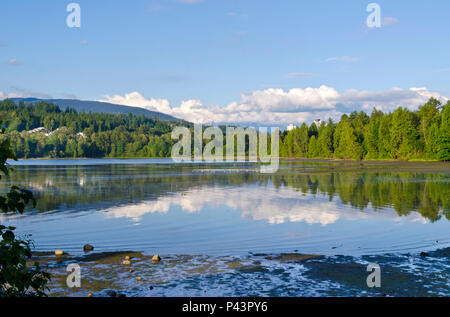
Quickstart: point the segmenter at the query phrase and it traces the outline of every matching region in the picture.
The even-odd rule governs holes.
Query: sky
[[[370,28],[366,21],[371,12],[365,10],[372,1],[350,0],[343,1],[325,0],[306,1],[296,0],[106,0],[50,0],[40,1],[18,0],[1,0],[0,8],[0,99],[12,97],[69,98],[103,101],[160,111],[193,122],[268,125],[286,126],[291,123],[311,122],[315,119],[336,119],[352,110],[371,112],[374,107],[384,111],[391,111],[400,106],[416,109],[432,96],[446,102],[450,96],[450,0],[419,1],[415,0],[379,1],[381,28]],[[81,27],[69,27],[65,21],[70,13],[66,9],[71,2],[79,3]]]

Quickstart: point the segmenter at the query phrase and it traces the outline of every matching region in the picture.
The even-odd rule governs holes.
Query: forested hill
[[[7,99],[0,102],[0,120],[12,144],[17,158],[35,158],[50,157],[59,158],[82,157],[165,157],[170,156],[172,143],[171,134],[174,126],[184,125],[189,126],[190,124],[184,121],[176,120],[170,121],[157,119],[143,115],[78,112],[70,108],[63,110],[57,105],[41,101],[27,105],[22,101],[17,104]]]
[[[62,111],[69,108],[76,110],[78,112],[110,113],[113,114],[126,114],[131,113],[135,115],[142,115],[163,120],[176,120],[176,118],[166,114],[137,107],[133,107],[114,104],[102,102],[94,101],[89,101],[70,99],[49,99],[27,98],[11,98],[9,99],[17,104],[23,102],[26,104],[33,104],[39,102],[43,102],[55,104],[59,106]]]

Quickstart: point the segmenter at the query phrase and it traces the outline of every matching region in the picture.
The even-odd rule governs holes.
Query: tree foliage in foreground
[[[36,261],[33,266],[27,266],[27,260],[31,259],[32,254],[31,252],[32,242],[29,238],[22,239],[16,237],[14,233],[15,227],[0,224],[0,297],[37,296],[45,296],[46,285],[51,276],[42,270]],[[37,204],[31,192],[13,185],[5,196],[0,196],[0,212],[4,213],[15,212],[23,213],[26,206],[30,203]],[[7,159],[15,159],[9,140],[5,137],[0,143],[0,178],[9,174],[10,170],[6,162]],[[2,128],[0,135],[5,131]]]
[[[375,109],[370,116],[363,112],[353,112],[349,115],[344,114],[337,124],[330,120],[326,123],[322,122],[318,128],[313,122],[309,128],[304,122],[300,127],[285,133],[282,136],[280,152],[283,157],[325,158],[352,159],[397,159],[406,160],[417,159],[450,161],[450,101],[443,105],[438,100],[431,98],[428,102],[415,111],[400,107],[392,113],[384,113]]]

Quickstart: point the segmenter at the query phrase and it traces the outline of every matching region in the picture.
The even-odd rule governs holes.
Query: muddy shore
[[[42,267],[53,275],[50,285],[49,296],[101,297],[138,296],[261,296],[442,296],[450,296],[450,247],[432,252],[415,254],[391,254],[359,257],[310,255],[297,253],[269,254],[249,254],[243,257],[195,255],[164,255],[160,261],[152,261],[152,255],[132,251],[112,252],[93,252],[78,256],[66,254],[62,256],[55,256],[53,252],[36,252],[32,261],[38,261]],[[366,267],[370,263],[380,264],[382,282],[380,288],[369,288],[365,280],[369,274]],[[66,279],[69,274],[66,270],[70,263],[77,263],[81,269],[81,287],[68,288]],[[122,264],[125,258],[130,259],[130,265]]]

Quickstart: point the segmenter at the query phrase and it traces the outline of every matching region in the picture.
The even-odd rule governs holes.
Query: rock
[[[117,297],[117,293],[114,291],[107,291],[107,295],[111,297]]]
[[[290,262],[305,261],[310,259],[321,258],[325,256],[321,255],[302,254],[294,253],[286,253],[284,254],[280,254],[279,256],[275,257],[266,257],[266,259],[273,260],[277,260],[281,262]]]
[[[130,269],[129,272],[129,273],[133,273],[134,271],[134,269]]]
[[[93,294],[92,293],[88,293],[87,297],[93,297]]]
[[[94,249],[94,247],[93,246],[89,244],[86,244],[83,246],[83,250],[86,251],[93,251]]]
[[[72,258],[74,262],[80,263],[93,262],[97,262],[99,261],[113,263],[111,262],[123,261],[125,255],[129,255],[131,259],[135,258],[139,258],[143,256],[141,252],[119,251],[120,252],[114,251],[116,252],[93,252],[85,254],[85,255]]]
[[[152,259],[154,262],[159,262],[161,259],[159,255],[157,254],[153,256]]]
[[[141,277],[137,277],[136,279],[137,281],[141,281]]]
[[[131,261],[127,260],[125,260],[121,263],[124,265],[128,265],[127,266],[131,265]]]
[[[421,252],[420,255],[422,257],[427,257],[430,255],[426,252]]]
[[[60,256],[64,255],[64,251],[62,250],[58,250],[60,249],[56,250],[55,249],[55,254],[56,256]]]
[[[130,260],[130,256],[125,256],[125,260]]]
[[[149,289],[152,290],[154,289],[153,286],[150,286]]]

